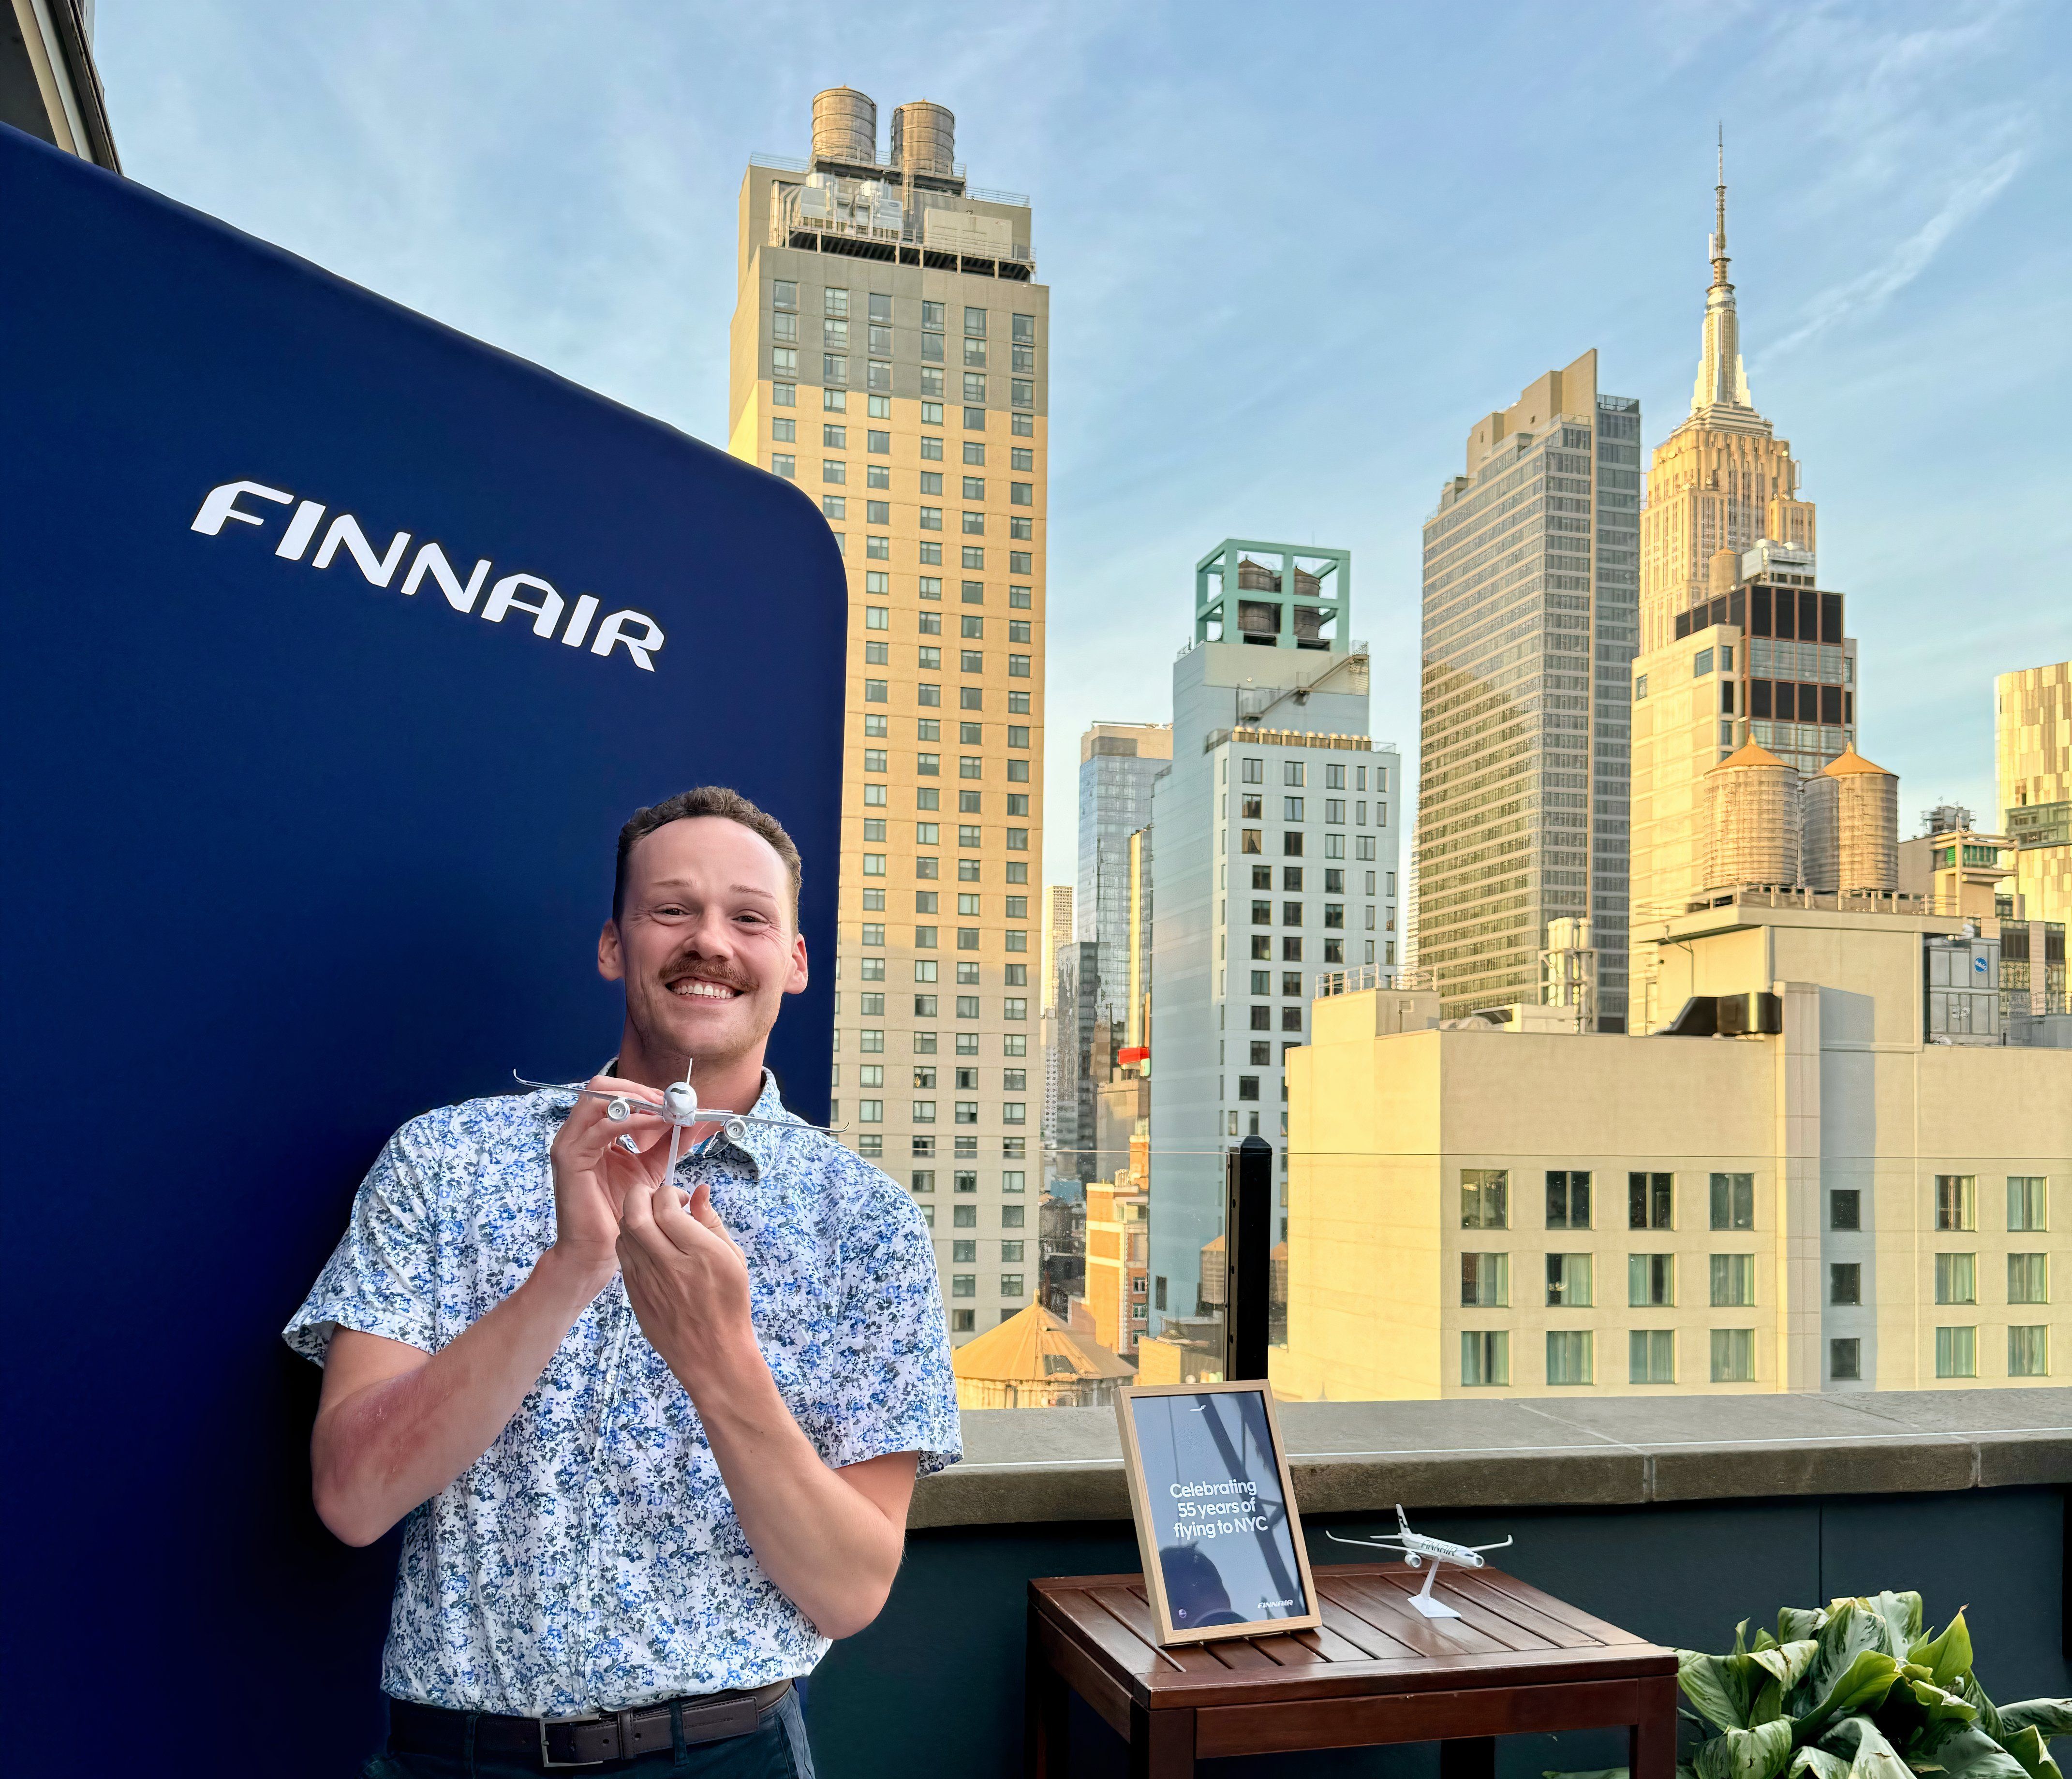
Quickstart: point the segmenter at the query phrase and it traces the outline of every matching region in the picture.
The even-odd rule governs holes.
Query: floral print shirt
[[[509,1424],[477,1463],[406,1518],[381,1685],[392,1696],[454,1709],[531,1715],[572,1715],[804,1675],[829,1646],[808,1617],[766,1577],[747,1543],[690,1397],[642,1333],[617,1275],[576,1323]],[[827,1463],[837,1468],[911,1449],[927,1475],[962,1455],[954,1385],[930,1232],[916,1206],[886,1175],[786,1111],[767,1072],[757,1115],[740,1145],[716,1137],[679,1165],[684,1185],[709,1181],[713,1206],[747,1259],[758,1343],[791,1414]],[[467,1102],[413,1119],[391,1139],[358,1191],[346,1234],[283,1334],[291,1347],[320,1364],[341,1325],[436,1352],[517,1288],[555,1237],[549,1144],[577,1096],[558,1088]]]

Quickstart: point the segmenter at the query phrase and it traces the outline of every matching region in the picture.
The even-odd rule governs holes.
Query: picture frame
[[[1255,1380],[1120,1387],[1116,1396],[1124,1465],[1149,1605],[1161,1645],[1167,1646],[1317,1628],[1321,1613],[1270,1383]]]

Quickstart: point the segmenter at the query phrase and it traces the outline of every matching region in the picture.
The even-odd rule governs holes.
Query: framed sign
[[[1149,1600],[1162,1645],[1317,1627],[1320,1615],[1270,1388],[1264,1381],[1124,1387],[1116,1393],[1124,1456]]]

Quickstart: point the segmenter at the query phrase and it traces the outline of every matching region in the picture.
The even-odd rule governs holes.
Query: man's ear
[[[802,935],[795,934],[789,972],[784,991],[787,994],[796,994],[804,991],[808,984],[809,976],[806,945]]]
[[[599,974],[606,981],[623,980],[625,971],[619,931],[615,920],[607,920],[602,928],[598,941],[597,959]]]

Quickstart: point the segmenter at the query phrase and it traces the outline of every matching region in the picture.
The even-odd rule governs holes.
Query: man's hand
[[[746,1263],[711,1205],[709,1187],[701,1182],[688,1201],[672,1181],[661,1181],[658,1168],[656,1183],[648,1189],[628,1189],[621,1196],[617,1256],[629,1298],[649,1341],[697,1400],[702,1384],[717,1382],[714,1373],[756,1354]]]
[[[834,1470],[826,1465],[792,1416],[755,1341],[746,1260],[718,1218],[704,1183],[689,1198],[667,1181],[649,1192],[631,1189],[622,1198],[619,1258],[626,1288],[643,1333],[692,1398],[743,1530],[764,1573],[831,1638],[845,1637],[870,1624],[882,1607],[901,1560],[906,1512],[917,1471],[915,1452],[892,1453]]]
[[[631,1081],[599,1074],[585,1084],[594,1091],[624,1096],[636,1107],[633,1117],[616,1123],[607,1117],[606,1100],[580,1096],[557,1136],[550,1151],[554,1182],[557,1235],[553,1250],[578,1277],[594,1282],[592,1295],[602,1289],[617,1267],[622,1207],[629,1194],[645,1201],[661,1183],[668,1161],[669,1124],[656,1113],[660,1097],[652,1089]],[[628,1152],[619,1140],[630,1139],[638,1152]]]

